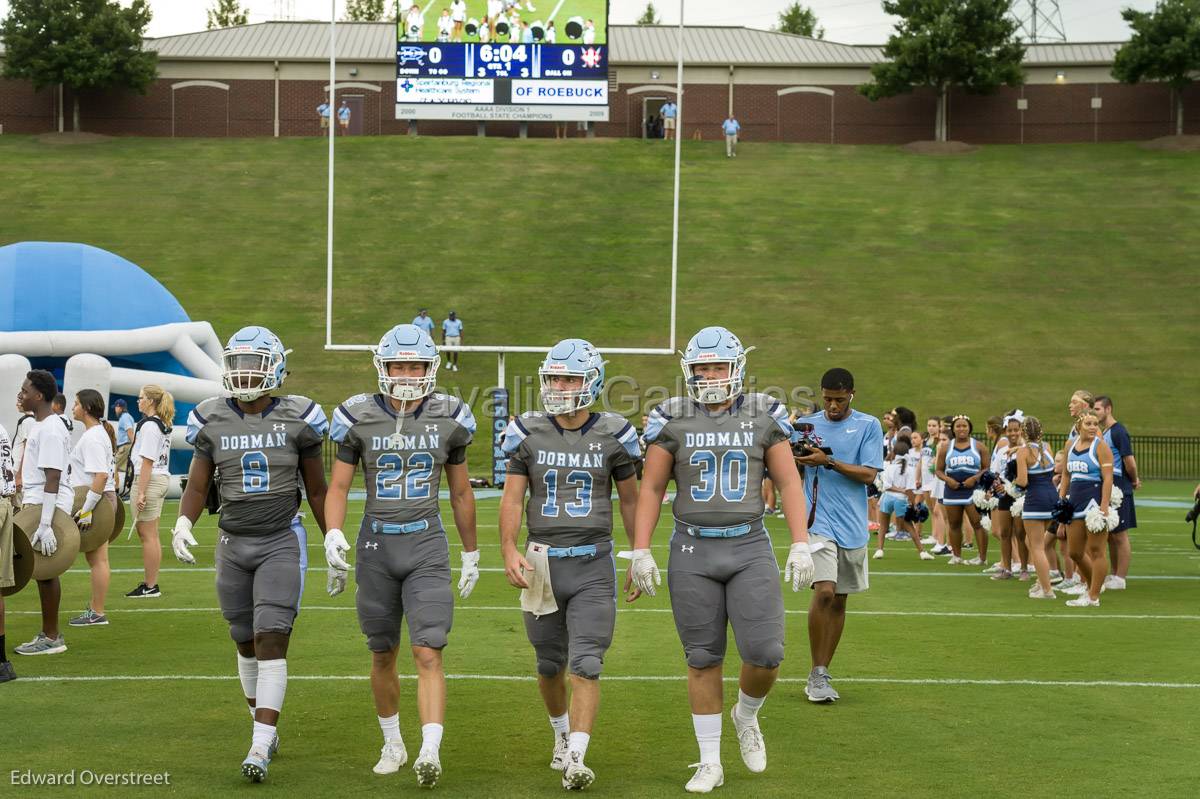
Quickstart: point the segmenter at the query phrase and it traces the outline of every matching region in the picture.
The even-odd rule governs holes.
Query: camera
[[[795,434],[791,442],[791,446],[794,457],[804,457],[810,455],[819,450],[828,455],[833,455],[832,449],[823,445],[823,439],[816,432],[813,424],[807,422],[795,424]]]
[[[1197,498],[1194,505],[1188,512],[1185,518],[1185,523],[1196,523],[1198,518],[1200,518],[1200,498]]]

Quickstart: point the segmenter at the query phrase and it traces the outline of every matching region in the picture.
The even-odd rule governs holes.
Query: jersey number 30
[[[744,450],[731,450],[724,451],[719,460],[719,471],[717,454],[710,450],[698,450],[693,452],[689,460],[690,465],[699,467],[698,484],[690,487],[690,496],[694,502],[707,502],[713,499],[718,489],[723,500],[727,502],[739,502],[745,498],[747,489],[747,473],[748,457]]]

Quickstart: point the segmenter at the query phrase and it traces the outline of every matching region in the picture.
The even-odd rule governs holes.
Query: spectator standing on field
[[[348,135],[348,131],[351,117],[351,110],[347,102],[344,98],[340,104],[337,112],[340,135]]]
[[[462,342],[463,322],[457,318],[456,312],[452,310],[442,324],[443,339],[442,344],[446,346],[460,346]],[[458,360],[458,352],[448,352],[447,357],[448,361],[447,368],[451,371],[459,371]]]
[[[135,424],[133,417],[127,410],[126,400],[118,398],[113,404],[113,412],[116,417],[115,432],[116,436],[115,465],[117,484],[117,493],[122,496],[126,493],[125,489],[126,471],[133,442],[131,436],[134,430]]]
[[[423,330],[432,337],[434,325],[434,320],[428,314],[427,309],[422,308],[417,316],[412,320],[412,324]]]
[[[678,112],[678,105],[673,101],[669,100],[661,106],[660,111],[663,127],[663,139],[670,140],[675,136],[676,124],[676,120]]]
[[[732,113],[722,124],[725,140],[727,157],[736,157],[736,148],[740,129],[740,125]]]
[[[323,100],[321,104],[316,109],[319,116],[321,130],[324,131],[329,129],[331,109],[329,102]]]

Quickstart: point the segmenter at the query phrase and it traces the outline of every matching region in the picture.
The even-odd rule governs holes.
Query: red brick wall
[[[949,137],[976,143],[1084,142],[1147,139],[1174,133],[1174,95],[1165,85],[1070,84],[1025,86],[981,96],[955,89],[949,100]],[[850,86],[833,86],[834,97],[807,92],[778,96],[778,86],[735,85],[734,108],[746,141],[830,142],[831,121],[835,144],[887,144],[932,138],[936,105],[932,90],[925,89],[872,103]],[[142,95],[125,91],[87,92],[80,94],[83,129],[111,135],[182,136],[271,136],[273,131],[274,82],[270,80],[229,80],[229,91],[211,87],[170,88],[179,80],[159,79]],[[0,80],[0,122],[8,133],[34,133],[54,130],[55,91],[34,92],[26,82]],[[727,84],[697,84],[686,86],[682,136],[717,140],[729,105]],[[316,107],[323,98],[324,80],[280,81],[280,135],[309,136],[320,133]],[[358,88],[340,88],[337,95],[362,95],[364,135],[401,135],[408,132],[408,122],[394,119],[395,83],[381,80],[379,92]],[[594,126],[598,136],[641,137],[643,93],[629,95],[619,87],[610,96],[610,121]],[[474,122],[424,121],[417,126],[421,135],[475,135]],[[1200,134],[1200,84],[1184,91],[1186,132]],[[518,123],[488,123],[488,136],[518,136]],[[553,123],[531,123],[530,137],[553,136]],[[1102,109],[1091,109],[1092,97],[1102,97]],[[1028,99],[1028,110],[1016,109],[1020,97]],[[68,126],[72,97],[67,92]],[[571,135],[580,135],[571,124]]]

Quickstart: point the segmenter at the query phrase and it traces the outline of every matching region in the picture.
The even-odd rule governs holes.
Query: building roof
[[[782,33],[741,27],[687,26],[684,30],[684,62],[690,65],[866,67],[883,59],[881,45],[851,45]],[[145,43],[164,60],[246,60],[328,61],[329,23],[277,21],[149,39]],[[675,63],[678,32],[676,26],[633,26],[611,25],[609,62],[615,65],[667,65]],[[395,58],[395,29],[391,23],[337,22],[337,59],[356,62],[392,62]],[[1029,66],[1111,65],[1122,42],[1048,43],[1027,45],[1025,64]]]

